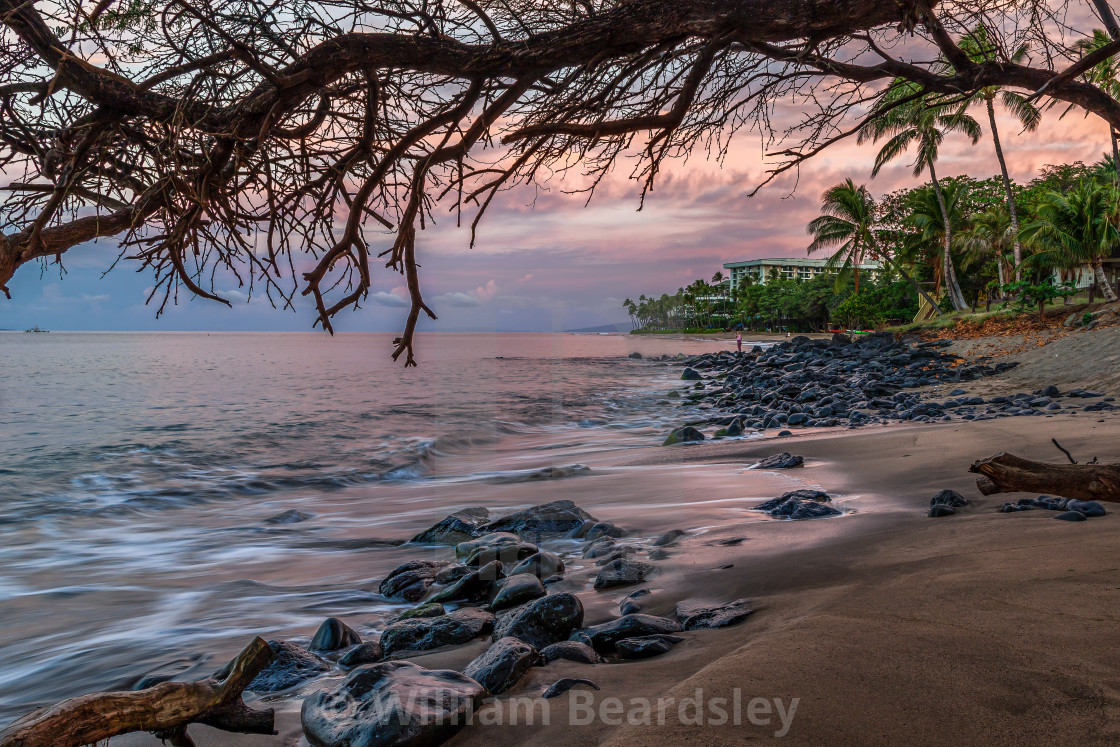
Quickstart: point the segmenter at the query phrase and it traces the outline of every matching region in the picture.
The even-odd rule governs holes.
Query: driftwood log
[[[274,656],[268,644],[258,636],[235,658],[220,671],[208,678],[190,682],[164,682],[142,690],[91,694],[71,699],[24,716],[0,733],[0,747],[77,747],[91,744],[133,731],[150,731],[177,747],[192,747],[193,743],[186,733],[187,724],[200,723],[231,732],[274,734],[274,710],[259,711],[248,708],[241,699],[241,693]]]
[[[1027,460],[1007,453],[999,453],[994,456],[974,462],[969,471],[982,475],[977,480],[977,486],[984,495],[1006,492],[1028,492],[1048,494],[1072,499],[1120,502],[1120,465],[1088,464],[1052,464]]]

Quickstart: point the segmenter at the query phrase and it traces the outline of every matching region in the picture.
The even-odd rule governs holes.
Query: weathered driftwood
[[[1072,499],[1120,502],[1120,465],[1088,464],[1052,464],[1028,460],[1010,454],[1000,453],[994,456],[974,462],[969,471],[982,475],[977,481],[977,486],[984,495],[1006,492],[1028,492],[1048,494]]]
[[[139,691],[110,692],[85,695],[30,713],[12,724],[0,734],[0,747],[67,747],[93,744],[117,735],[135,731],[153,731],[176,747],[191,747],[193,743],[185,732],[189,723],[200,723],[231,732],[275,734],[273,709],[259,711],[247,708],[240,697],[242,692],[275,655],[264,640],[257,637],[223,669],[209,678],[190,682],[164,682]]]

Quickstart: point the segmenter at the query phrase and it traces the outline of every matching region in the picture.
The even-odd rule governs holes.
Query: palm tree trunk
[[[938,317],[941,317],[941,311],[936,301],[902,268],[901,263],[895,263],[882,252],[876,240],[872,239],[869,245],[870,250],[878,259],[888,266],[894,268],[907,282],[911,284],[918,294],[927,301]]]
[[[934,162],[930,159],[928,163],[932,182],[942,215],[944,224],[944,234],[943,273],[945,277],[946,286],[953,308],[957,311],[962,311],[968,307],[964,299],[957,280],[951,257],[951,245],[952,241],[951,224],[943,193],[936,175]]]
[[[1014,249],[1015,279],[1018,283],[1021,279],[1021,271],[1022,251],[1021,244],[1018,238],[1019,224],[1016,206],[1007,167],[998,132],[994,109],[993,99],[989,97],[986,102],[995,150],[1000,167],[1007,200],[1011,227],[1015,236]],[[1000,280],[1001,286],[1005,284],[1002,271],[1003,267],[1002,258],[997,258],[997,264],[1000,269]]]
[[[1095,283],[1100,287],[1105,298],[1109,302],[1113,302],[1119,299],[1105,276],[1103,269],[1103,262],[1101,258],[1097,256],[1092,262]]]

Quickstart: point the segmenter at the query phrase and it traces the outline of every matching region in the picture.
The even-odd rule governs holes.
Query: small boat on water
[[[23,331],[26,333],[49,333],[50,330],[41,329],[37,325]]]

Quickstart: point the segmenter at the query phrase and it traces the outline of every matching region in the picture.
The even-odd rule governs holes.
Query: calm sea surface
[[[647,355],[730,349],[734,343],[575,335],[421,335],[416,370],[390,361],[391,335],[272,333],[0,334],[0,622],[0,725],[38,705],[93,690],[125,687],[153,671],[194,678],[212,671],[255,635],[306,640],[326,616],[340,616],[364,634],[374,632],[401,609],[376,594],[377,580],[402,561],[451,551],[396,545],[455,509],[476,504],[502,511],[569,497],[601,518],[656,535],[687,505],[692,519],[717,521],[766,491],[727,487],[726,475],[707,467],[639,468],[624,467],[628,454],[658,445],[669,428],[688,416],[663,395],[679,384],[679,367],[625,358],[634,349]],[[587,464],[591,474],[553,480],[534,479],[535,469]],[[290,509],[311,517],[293,525],[267,521]]]

